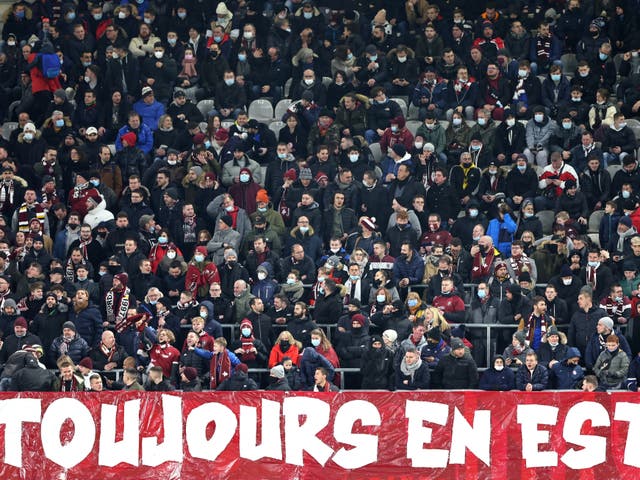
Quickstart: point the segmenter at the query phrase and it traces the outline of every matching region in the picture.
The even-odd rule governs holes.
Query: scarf
[[[256,358],[256,354],[250,351],[254,348],[254,343],[255,339],[252,332],[251,337],[246,337],[242,334],[240,339],[241,343],[241,347],[243,350],[242,356],[242,360],[245,364],[250,361],[254,361]]]
[[[551,37],[550,35],[546,37],[536,36],[536,52],[538,57],[538,61],[542,61],[546,63],[549,60],[551,48]]]
[[[65,279],[72,283],[76,282],[76,271],[80,266],[84,266],[88,267],[88,263],[84,257],[79,264],[75,265],[70,257],[66,262],[65,269]]]
[[[60,391],[63,392],[76,392],[80,391],[79,386],[78,380],[76,379],[75,375],[73,375],[71,380],[69,381],[65,381],[61,379]]]
[[[530,266],[531,264],[530,260],[527,256],[523,254],[519,258],[511,257],[508,260],[513,271],[516,277],[519,277],[521,273],[526,272],[530,272],[531,270]]]
[[[195,57],[191,59],[183,59],[182,64],[183,68],[179,75],[179,76],[194,77],[198,75],[195,67],[196,61]]]
[[[405,359],[403,359],[400,365],[400,369],[404,376],[410,376],[412,383],[414,378],[415,372],[421,367],[422,363],[422,359],[418,357],[418,359],[415,363],[411,365],[407,364]]]
[[[191,217],[183,216],[183,243],[196,243],[197,239],[196,230],[196,216],[189,216]]]
[[[319,136],[324,137],[327,133],[329,129],[333,124],[333,119],[330,119],[327,123],[326,125],[321,125],[319,121],[318,124]]]
[[[130,291],[129,287],[127,287],[121,292],[116,292],[112,287],[107,293],[105,297],[105,301],[107,320],[111,325],[116,325],[116,329],[118,329],[118,325],[127,320],[127,314],[129,307],[129,303]]]
[[[231,372],[231,362],[226,348],[222,353],[214,354],[211,359],[210,368],[211,375],[210,378],[210,386],[211,390],[215,390],[219,384],[230,376]]]
[[[637,233],[636,229],[632,227],[623,233],[618,233],[619,237],[616,247],[617,251],[619,252],[623,252],[624,250],[624,243],[626,239],[631,237],[635,235],[637,235]]]
[[[117,350],[115,344],[114,345],[114,346],[110,348],[105,345],[105,344],[101,342],[100,345],[100,350],[106,358],[108,364],[109,363],[111,362],[113,357]]]
[[[81,198],[89,187],[89,183],[85,181],[85,183],[77,185],[73,188],[72,195],[72,199],[77,200]]]
[[[472,279],[478,279],[483,278],[489,275],[494,258],[495,253],[495,249],[491,248],[484,258],[480,253],[479,253],[474,256],[473,262],[472,275]]]
[[[527,345],[533,344],[536,327],[536,316],[532,312],[525,325],[526,339]],[[546,333],[547,328],[548,324],[547,319],[547,315],[545,314],[540,316],[540,324],[541,338],[543,338]]]
[[[18,230],[24,232],[29,232],[29,224],[32,218],[37,218],[40,223],[44,228],[44,225],[46,214],[43,208],[39,204],[35,203],[31,205],[24,203],[19,207],[17,214],[18,224]]]
[[[88,240],[84,241],[80,239],[79,248],[81,249],[84,261],[89,259],[88,249],[87,251],[87,247],[93,240],[91,235]]]
[[[331,383],[327,380],[325,383],[324,387],[321,387],[316,384],[315,386],[314,384],[314,391],[317,392],[328,392],[332,391],[330,389]]]
[[[468,176],[470,171],[474,168],[474,163],[472,163],[467,167],[465,168],[464,166],[460,165],[461,168],[463,173],[463,184],[462,186],[463,190],[467,189],[468,187],[469,176]]]
[[[12,179],[8,182],[3,182],[0,186],[0,203],[4,208],[4,203],[8,200],[9,205],[13,205],[14,201],[14,183]]]

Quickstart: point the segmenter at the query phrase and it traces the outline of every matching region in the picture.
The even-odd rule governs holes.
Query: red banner
[[[636,479],[640,473],[640,403],[635,393],[533,392],[463,392],[352,392],[319,394],[271,392],[160,394],[139,392],[90,394],[0,394],[0,479],[187,479],[206,478],[229,479],[353,479],[386,480],[442,478],[451,479]]]

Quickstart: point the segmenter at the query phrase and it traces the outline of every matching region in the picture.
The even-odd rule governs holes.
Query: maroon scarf
[[[222,353],[214,354],[211,359],[210,366],[210,386],[211,390],[215,390],[220,383],[231,376],[231,362],[226,348]]]
[[[250,337],[246,337],[242,335],[240,340],[241,342],[241,346],[243,350],[242,357],[243,362],[246,363],[252,361],[256,359],[256,354],[250,351],[254,348],[255,337],[254,339],[253,332]]]
[[[484,258],[484,261],[482,256],[479,252],[474,256],[473,260],[472,279],[478,279],[483,278],[489,276],[493,262],[495,249],[491,248]]]

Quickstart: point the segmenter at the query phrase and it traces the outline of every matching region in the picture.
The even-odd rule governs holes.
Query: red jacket
[[[39,67],[35,67],[30,70],[30,72],[32,91],[34,94],[43,91],[49,91],[53,93],[57,90],[62,88],[60,83],[59,78],[50,79],[44,78],[41,70]],[[28,63],[33,63],[38,55],[35,53],[31,53],[28,58]]]
[[[207,262],[205,266],[202,270],[193,262],[189,262],[187,272],[185,278],[185,289],[191,292],[194,297],[198,296],[203,297],[207,295],[209,287],[213,282],[220,282],[220,276],[216,265],[212,262]]]
[[[150,362],[155,366],[160,366],[163,370],[164,377],[170,378],[171,375],[172,363],[180,361],[180,352],[175,348],[167,344],[164,349],[160,344],[155,344],[150,353]]]
[[[397,143],[402,143],[408,152],[412,151],[414,140],[414,136],[405,126],[396,133],[392,133],[391,128],[386,128],[379,142],[381,150],[384,154],[387,154],[389,148],[393,147]]]
[[[290,345],[289,349],[285,352],[282,352],[278,343],[272,349],[270,355],[268,365],[269,369],[281,363],[282,363],[284,357],[289,357],[295,365],[299,366],[300,354],[297,345]]]

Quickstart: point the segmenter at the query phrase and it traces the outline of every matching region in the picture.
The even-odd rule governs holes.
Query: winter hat
[[[61,88],[54,91],[54,97],[60,98],[64,100],[68,99],[67,98],[66,93],[64,89]]]
[[[439,342],[442,338],[442,336],[439,328],[438,327],[430,329],[427,333],[427,339],[430,339],[435,340]]]
[[[404,157],[407,153],[406,149],[404,145],[400,143],[395,143],[392,147],[393,152],[400,157]]]
[[[23,129],[23,132],[29,131],[34,132],[36,132],[36,128],[34,124],[30,122],[26,123]]]
[[[253,329],[253,325],[251,321],[247,318],[245,318],[241,321],[240,325],[240,329],[244,328],[245,327],[250,328],[252,331]],[[258,267],[258,271],[260,268],[261,267]]]
[[[249,373],[248,372],[248,367],[245,363],[241,363],[237,365],[235,369],[236,372],[241,372],[245,374]]]
[[[244,168],[241,168],[239,173],[241,174],[245,173],[246,174],[252,175],[252,173],[250,169],[246,167],[242,167]]]
[[[569,266],[565,264],[561,267],[560,276],[563,277],[569,277],[573,276],[572,270],[571,270]]]
[[[377,227],[375,223],[376,220],[375,217],[368,217],[364,216],[366,217],[362,217],[360,221],[360,225],[370,231],[376,231]]]
[[[231,216],[227,215],[222,215],[219,220],[226,224],[228,227],[232,227],[233,223],[233,220]]]
[[[205,256],[205,258],[208,253],[207,250],[205,246],[197,246],[194,253],[199,253]]]
[[[27,322],[25,318],[23,317],[19,317],[15,320],[14,324],[14,328],[16,326],[26,328],[28,328]]]
[[[226,249],[224,253],[224,257],[225,261],[232,256],[236,257],[237,259],[237,254],[235,250],[233,249]]]
[[[602,324],[604,326],[609,330],[613,330],[614,324],[613,320],[609,317],[603,317],[598,320],[598,323]]]
[[[284,173],[283,177],[288,180],[295,181],[297,177],[297,173],[296,173],[295,169],[291,168]]]
[[[312,180],[313,176],[310,168],[306,167],[304,167],[300,169],[300,173],[299,178],[302,180]]]
[[[522,292],[521,287],[517,284],[512,284],[507,287],[507,291],[516,296],[521,294]]]
[[[301,98],[301,99],[309,102],[313,102],[314,98],[314,96],[313,92],[309,90],[306,90],[302,93]]]
[[[201,133],[198,133],[194,135],[192,139],[194,145],[200,145],[205,143],[206,138],[205,134]]]
[[[462,340],[456,337],[452,337],[450,342],[451,350],[456,350],[462,348],[464,348],[464,344]]]
[[[92,370],[93,368],[93,363],[90,357],[84,357],[79,363],[78,365],[86,368]]]
[[[190,171],[193,171],[198,177],[202,174],[203,170],[200,166],[192,166],[190,169]]]
[[[214,172],[207,172],[204,177],[206,181],[207,180],[211,180],[214,181],[216,180],[216,176]]]
[[[531,283],[532,281],[531,274],[530,276],[529,272],[524,272],[518,277],[518,281],[521,282],[527,282]]]
[[[122,135],[121,136],[121,142],[126,142],[128,146],[133,146],[136,144],[137,138],[136,134],[133,132],[129,132]]]
[[[152,88],[150,86],[146,86],[142,88],[141,92],[141,96],[144,97],[150,94],[152,94],[154,93]]]
[[[334,119],[335,119],[335,113],[331,110],[328,108],[324,108],[320,111],[319,116],[320,117],[328,117]]]
[[[366,321],[365,316],[359,313],[352,317],[352,323],[358,323],[361,327],[365,325]]]
[[[67,321],[66,323],[65,321],[62,327],[64,329],[70,329],[75,332],[77,331],[76,328],[75,324],[71,321]]]
[[[18,308],[16,303],[13,299],[9,298],[4,301],[3,308],[10,307],[14,309]]]
[[[526,340],[526,337],[524,331],[518,331],[513,334],[513,337],[518,340],[521,344],[524,344]]]
[[[179,194],[177,188],[173,187],[169,187],[165,189],[164,194],[175,200],[178,200],[179,198]]]
[[[192,367],[185,367],[183,371],[184,376],[186,377],[189,382],[191,382],[195,380],[197,376],[197,372],[196,368]]]
[[[229,136],[229,132],[225,129],[223,128],[219,128],[214,135],[214,139],[217,140],[224,141],[228,140]]]
[[[575,180],[570,179],[565,181],[565,190],[566,190],[577,187],[577,184]]]
[[[114,278],[120,281],[122,285],[126,286],[129,278],[127,273],[126,272],[122,272],[115,275]]]
[[[263,203],[268,203],[269,201],[269,197],[267,191],[264,189],[260,189],[256,194],[256,202]]]
[[[470,142],[475,141],[483,142],[482,137],[480,134],[480,133],[477,132],[473,134],[470,139]]]
[[[625,215],[619,220],[619,224],[621,224],[627,226],[629,229],[632,225],[632,222],[630,217]]]
[[[326,262],[327,264],[328,265],[335,268],[340,263],[340,259],[338,256],[334,255],[333,255],[329,257]]]
[[[383,332],[382,337],[390,342],[394,342],[397,340],[397,336],[398,336],[396,331],[392,329],[388,329]]]
[[[95,191],[95,192],[88,196],[88,198],[96,204],[98,204],[101,202],[102,198],[99,192]]]
[[[423,151],[427,151],[434,152],[435,150],[435,146],[430,142],[426,142],[423,147]]]
[[[284,368],[282,365],[277,365],[270,369],[270,376],[279,379],[281,379],[285,377],[285,373]]]
[[[547,331],[546,336],[549,337],[553,335],[555,335],[559,336],[559,332],[557,328],[556,327],[552,325]]]
[[[406,123],[404,117],[402,116],[398,116],[396,117],[391,119],[390,121],[390,125],[399,125],[397,126],[401,129],[404,128]]]
[[[328,177],[327,174],[321,171],[318,171],[315,176],[316,183],[317,182],[319,182],[323,180],[323,179],[327,181],[328,181]]]

